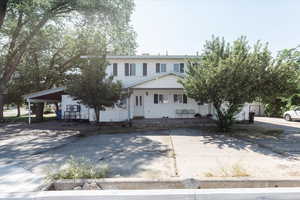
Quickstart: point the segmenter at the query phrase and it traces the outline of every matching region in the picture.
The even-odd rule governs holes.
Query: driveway
[[[263,126],[275,128],[279,128],[284,129],[286,133],[295,132],[299,132],[300,134],[300,122],[298,121],[287,121],[282,118],[278,118],[264,117],[255,117],[255,124],[257,124]]]
[[[42,183],[40,179],[32,179],[42,177],[45,173],[45,166],[62,163],[71,156],[88,158],[97,163],[108,163],[111,170],[110,177],[136,177],[151,178],[186,177],[203,178],[209,172],[216,172],[233,166],[237,164],[245,168],[251,177],[275,178],[300,176],[300,161],[291,159],[274,152],[268,148],[264,148],[254,142],[249,142],[222,135],[215,135],[203,130],[186,128],[182,129],[114,134],[104,134],[82,137],[80,133],[88,131],[90,126],[83,124],[67,126],[63,123],[55,122],[45,122],[47,123],[36,124],[30,127],[24,124],[13,124],[0,127],[1,132],[0,161],[6,167],[0,168],[0,188],[10,187],[19,192],[22,185],[29,184],[33,186],[27,190],[33,190]],[[12,181],[7,181],[9,175],[19,175]],[[21,179],[24,172],[28,178]],[[19,187],[11,187],[19,184]]]
[[[284,130],[284,134],[278,138],[269,139],[256,139],[254,142],[270,148],[274,150],[298,159],[300,159],[300,122],[288,121],[283,120],[285,119],[279,118],[257,117],[255,117],[255,123],[256,125],[270,128],[279,128]]]
[[[31,159],[36,155],[42,154],[46,152],[70,143],[74,142],[79,139],[77,135],[81,133],[83,129],[89,129],[84,125],[72,127],[73,126],[64,126],[64,124],[55,121],[51,122],[28,125],[24,123],[6,124],[0,124],[0,191],[13,192],[24,192],[37,190],[43,182],[44,173],[33,173],[31,168],[26,165],[26,161]]]

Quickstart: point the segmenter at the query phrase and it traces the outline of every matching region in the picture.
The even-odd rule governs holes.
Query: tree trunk
[[[3,111],[4,113],[4,99],[5,95],[0,92],[0,122],[3,122],[4,120]]]
[[[38,103],[37,102],[35,112],[37,122],[38,121],[43,121],[44,106],[44,103]]]
[[[96,120],[97,125],[100,121],[100,109],[98,108],[93,109],[95,110]]]
[[[17,105],[17,117],[20,117],[21,116],[20,105]]]

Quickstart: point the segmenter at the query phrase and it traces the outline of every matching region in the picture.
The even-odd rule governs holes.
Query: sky
[[[166,54],[167,51],[169,55],[195,55],[197,51],[200,53],[206,40],[211,39],[212,35],[224,37],[226,41],[230,42],[236,39],[242,35],[246,36],[251,44],[255,43],[258,40],[269,43],[269,47],[274,54],[285,48],[293,48],[300,44],[300,0],[135,0],[135,10],[133,14],[131,23],[137,34],[137,41],[138,43],[137,54],[147,53],[154,54]]]

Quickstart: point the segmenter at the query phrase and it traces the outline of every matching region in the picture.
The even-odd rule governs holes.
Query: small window
[[[184,63],[180,63],[180,73],[184,73]]]
[[[174,66],[173,70],[175,73],[179,73],[180,69],[180,65],[178,64],[174,64]]]
[[[136,102],[135,103],[137,107],[139,104],[139,99],[137,95],[136,97]]]
[[[136,74],[136,64],[130,64],[130,76],[135,76]]]
[[[143,63],[143,76],[147,76],[147,63]]]
[[[184,63],[176,63],[175,65],[174,63],[174,68],[173,69],[175,73],[184,73]]]
[[[129,76],[129,63],[125,63],[125,76]]]
[[[183,95],[183,103],[186,104],[187,104],[187,97],[184,93]]]
[[[154,104],[158,104],[158,94],[154,94]]]
[[[160,73],[160,63],[156,63],[156,73]]]
[[[174,96],[174,103],[177,104],[183,104],[181,103],[186,104],[187,104],[187,96],[184,94],[174,94],[173,98]]]
[[[156,73],[163,73],[167,71],[166,68],[166,64],[156,63]]]
[[[159,104],[157,103],[161,104],[165,104],[169,102],[169,99],[167,94],[154,94],[154,104]]]
[[[136,64],[132,63],[134,64],[125,63],[125,76],[135,76],[136,74]]]
[[[142,96],[139,97],[140,101],[140,106],[142,106]]]
[[[118,74],[118,68],[116,67],[118,67],[117,63],[113,63],[113,76],[117,76]]]

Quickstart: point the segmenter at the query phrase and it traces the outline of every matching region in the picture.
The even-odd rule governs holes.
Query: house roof
[[[200,56],[186,55],[133,55],[131,56],[108,56],[105,58],[110,59],[184,59],[193,58],[197,58]],[[81,56],[81,58],[90,58],[95,56]]]
[[[61,100],[61,95],[65,94],[65,87],[57,87],[59,88],[54,88],[46,90],[36,92],[28,94],[22,96],[24,99],[29,100],[29,99],[36,102],[56,102]]]
[[[123,85],[123,88],[131,88],[145,83],[155,80],[171,75],[177,76],[181,78],[185,77],[184,76],[183,74],[174,73],[170,72],[170,73],[161,74],[154,76],[150,77],[146,79],[139,80],[135,82],[125,85]]]

